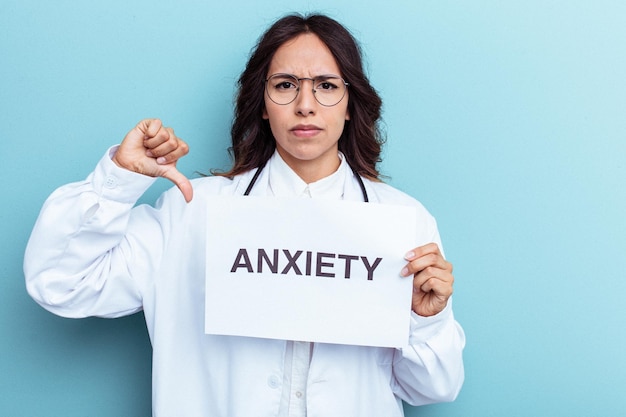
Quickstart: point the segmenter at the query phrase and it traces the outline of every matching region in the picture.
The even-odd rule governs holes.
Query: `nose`
[[[314,114],[317,105],[317,101],[314,94],[313,87],[313,80],[308,78],[300,78],[299,81],[300,83],[298,95],[296,98],[296,113],[304,115]]]

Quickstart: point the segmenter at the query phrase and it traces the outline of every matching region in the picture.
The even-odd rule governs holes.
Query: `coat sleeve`
[[[60,316],[77,318],[90,316],[115,317],[131,314],[142,309],[141,291],[136,277],[146,273],[151,266],[158,263],[161,233],[154,209],[144,206],[133,208],[137,200],[155,179],[121,169],[115,165],[107,154],[102,159],[94,171],[86,180],[66,185],[58,189],[46,200],[34,227],[25,252],[24,268],[27,291],[42,307]]]
[[[420,317],[412,313],[411,334],[408,347],[396,350],[394,357],[392,388],[396,395],[411,405],[421,405],[440,402],[448,402],[456,399],[464,380],[464,369],[462,355],[465,344],[465,336],[461,327],[454,318],[450,299],[447,307],[437,315],[432,317]]]
[[[452,308],[452,298],[450,298],[445,309],[435,316],[429,317],[421,317],[411,311],[411,321],[409,343],[407,347],[396,350],[394,355],[392,388],[396,395],[411,405],[421,405],[440,402],[449,402],[455,400],[464,382],[464,368],[462,355],[465,345],[465,334],[459,323],[455,320]],[[420,205],[425,235],[429,237],[425,243],[433,242],[438,244],[443,255],[443,248],[435,219]]]

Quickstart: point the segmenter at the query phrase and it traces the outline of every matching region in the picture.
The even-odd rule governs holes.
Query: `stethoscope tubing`
[[[248,196],[265,166],[267,161],[258,167],[243,195]],[[361,177],[354,169],[350,164],[348,164],[356,178],[362,191],[364,202],[369,202],[368,194],[363,181]]]

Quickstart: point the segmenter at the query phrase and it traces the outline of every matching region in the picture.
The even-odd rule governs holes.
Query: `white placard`
[[[318,199],[288,199],[246,196],[212,198],[208,208],[205,330],[207,334],[231,335],[369,346],[402,347],[408,343],[412,289],[412,279],[399,276],[406,262],[402,256],[416,245],[416,213],[413,207],[345,201],[334,201]]]

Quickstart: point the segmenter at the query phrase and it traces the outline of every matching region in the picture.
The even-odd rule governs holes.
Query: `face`
[[[265,92],[265,108],[263,114],[264,119],[268,119],[272,133],[275,139],[277,151],[289,166],[307,183],[314,182],[331,174],[338,168],[340,161],[338,155],[338,141],[344,129],[345,121],[349,120],[348,107],[348,92],[338,104],[330,107],[323,106],[314,98],[312,81],[302,80],[301,88],[295,100],[287,105],[275,104]],[[276,51],[270,64],[267,76],[280,73],[292,74],[299,78],[312,78],[322,75],[342,75],[336,61],[328,48],[315,34],[303,34],[284,44]]]

